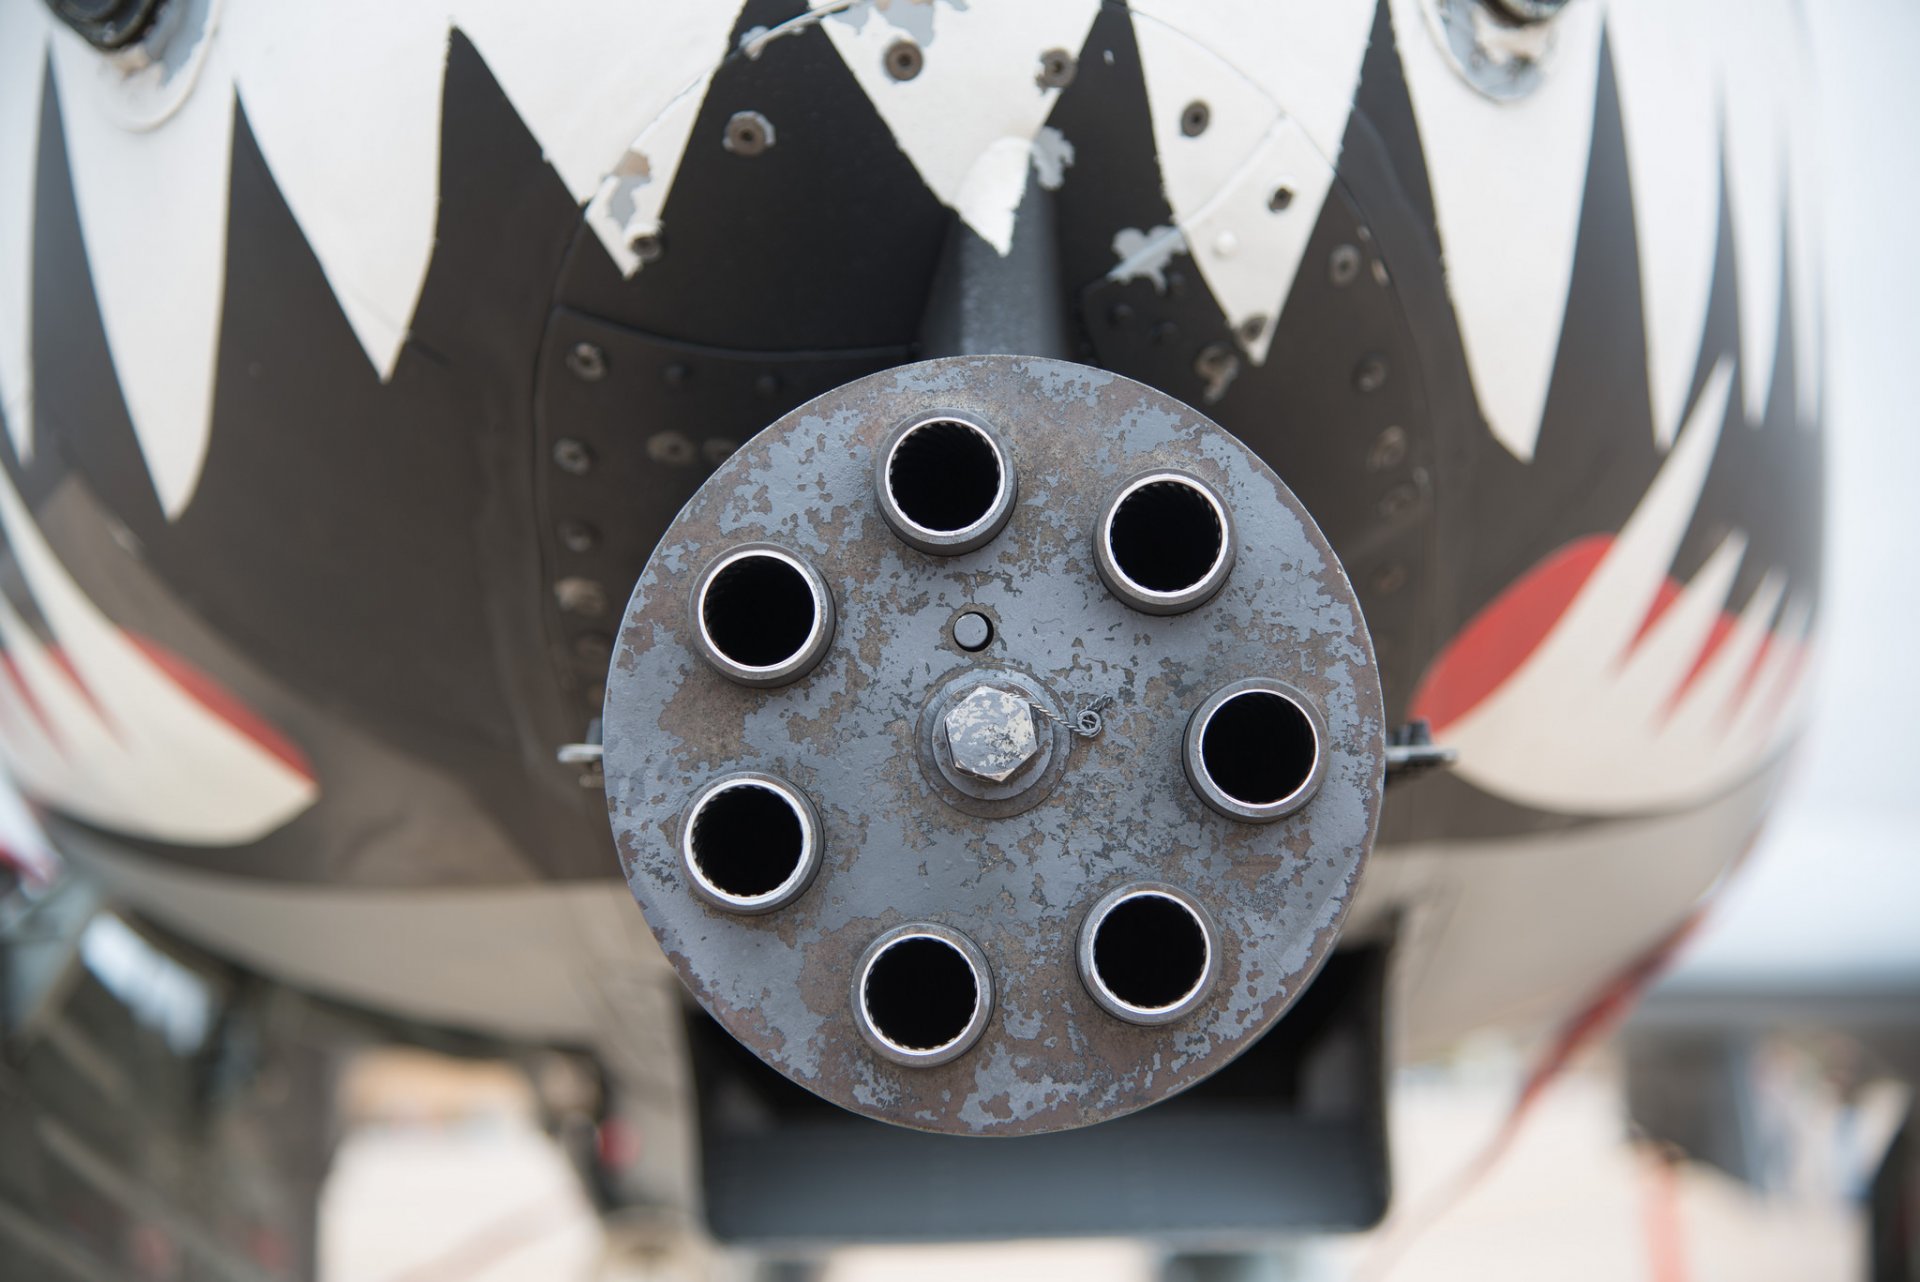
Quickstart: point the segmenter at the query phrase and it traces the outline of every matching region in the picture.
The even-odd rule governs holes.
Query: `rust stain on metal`
[[[1268,467],[1192,408],[1126,379],[1060,362],[973,356],[930,362],[860,379],[797,410],[735,452],[676,519],[634,591],[609,680],[605,734],[609,808],[630,884],[669,957],[698,999],[732,1033],[792,1079],[847,1108],[918,1129],[973,1134],[1027,1134],[1092,1123],[1156,1102],[1222,1066],[1283,1014],[1330,951],[1374,835],[1384,760],[1383,710],[1369,640],[1347,578],[1311,518]],[[770,690],[735,687],[694,657],[685,592],[694,574],[728,546],[771,541],[812,562],[832,588],[839,624],[829,655],[802,681]],[[1124,478],[1154,466],[1184,468],[1217,487],[1232,508],[1242,547],[1219,596],[1187,615],[1148,619],[1115,600],[1095,574],[1090,541],[1101,502]],[[761,919],[730,916],[688,894],[673,842],[687,797],[715,774],[760,769],[800,786],[821,814],[824,861],[812,887],[794,903]],[[1331,736],[1322,791],[1302,810],[1272,825],[1238,824],[1208,810],[1184,778],[1179,749],[1191,710],[1221,685],[1253,675],[1282,679],[1317,702]],[[892,424],[916,413],[975,413],[1001,432],[1019,475],[1019,502],[1005,531],[979,551],[938,558],[907,548],[882,521],[872,492],[874,451]],[[1180,885],[1206,906],[1222,930],[1220,979],[1203,1005],[1176,1025],[1142,1028],[1105,1015],[1082,988],[1074,951],[1085,910],[1105,892],[1141,879]],[[967,1054],[936,1068],[908,1068],[879,1059],[857,1033],[848,999],[855,961],[881,931],[918,920],[962,930],[987,956],[997,998],[985,1035]],[[968,811],[928,759],[935,702],[953,682],[1008,689],[1030,681],[1061,716],[1107,697],[1101,734],[1083,739],[1040,719],[1039,734],[1055,733],[1045,790],[1016,813]],[[946,629],[963,608],[993,619],[993,642],[977,654],[956,652]]]

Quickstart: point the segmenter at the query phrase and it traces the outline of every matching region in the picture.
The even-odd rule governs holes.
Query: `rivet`
[[[1388,426],[1379,436],[1370,450],[1367,459],[1367,469],[1374,471],[1388,470],[1398,466],[1405,459],[1408,442],[1406,432],[1400,426]]]
[[[1276,187],[1269,197],[1268,204],[1270,211],[1277,213],[1286,211],[1294,201],[1295,193],[1291,186],[1283,184]]]
[[[584,475],[591,471],[596,460],[592,451],[585,443],[573,438],[561,438],[552,446],[552,457],[555,464],[563,471],[576,476]]]
[[[584,554],[592,551],[599,543],[599,533],[592,524],[580,520],[563,520],[556,528],[556,535],[562,547],[572,554]]]
[[[604,350],[590,342],[582,341],[574,344],[569,350],[565,358],[565,363],[571,372],[584,381],[597,381],[604,377],[607,371],[607,364]]]
[[[629,240],[629,248],[643,265],[657,261],[664,255],[664,241],[663,234],[657,230],[637,234]]]
[[[885,70],[892,79],[903,82],[913,80],[924,67],[924,55],[917,43],[907,39],[899,39],[887,48],[883,59]]]
[[[772,146],[776,140],[774,127],[762,113],[748,110],[735,113],[730,117],[723,135],[723,146],[731,153],[745,157],[758,156]]]
[[[1210,109],[1205,101],[1195,100],[1187,105],[1181,113],[1180,122],[1181,133],[1189,137],[1196,137],[1205,132],[1210,122]]]
[[[686,435],[676,430],[668,430],[651,435],[647,440],[646,449],[649,458],[653,461],[672,466],[683,466],[691,464],[696,456],[696,447]]]
[[[1357,390],[1363,393],[1372,393],[1384,386],[1388,377],[1388,368],[1384,359],[1378,356],[1367,356],[1357,365],[1353,373],[1353,384]]]
[[[1040,68],[1035,80],[1041,88],[1063,89],[1071,83],[1077,70],[1076,60],[1065,48],[1055,48],[1042,53],[1040,57]]]
[[[598,617],[605,613],[607,606],[607,597],[604,587],[595,580],[579,576],[570,576],[558,580],[553,587],[556,603],[563,612],[580,617]]]
[[[1410,482],[1403,482],[1389,490],[1380,500],[1377,507],[1380,518],[1386,521],[1396,520],[1410,511],[1419,503],[1420,495],[1418,486]]]
[[[1362,258],[1359,250],[1353,245],[1344,243],[1335,247],[1331,254],[1329,262],[1329,273],[1331,281],[1335,286],[1342,287],[1352,283],[1358,276],[1362,265]]]

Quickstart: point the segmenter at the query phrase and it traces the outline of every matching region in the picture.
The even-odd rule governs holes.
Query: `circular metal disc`
[[[846,385],[791,413],[733,455],[675,520],[637,585],[623,622],[605,702],[605,763],[611,820],[628,880],[664,950],[696,997],[731,1033],[796,1082],[856,1112],[928,1131],[1010,1135],[1051,1131],[1125,1114],[1187,1087],[1241,1052],[1295,1000],[1330,950],[1374,834],[1384,767],[1383,706],[1372,652],[1350,585],[1313,520],[1267,466],[1189,406],[1130,380],[1067,363],[1012,357],[963,357],[890,370]],[[1067,737],[1063,772],[1038,805],[994,818],[958,809],[926,766],[926,704],[973,666],[1026,673],[1067,715],[1104,699],[1098,735]],[[687,580],[726,546],[774,542],[811,561],[834,592],[840,625],[829,653],[809,676],[779,689],[742,688],[700,661],[687,614]],[[996,424],[1020,477],[1019,502],[1004,532],[978,551],[938,558],[908,548],[881,519],[873,492],[874,451],[905,415],[967,409]],[[1103,502],[1122,480],[1152,467],[1202,476],[1230,505],[1240,541],[1231,577],[1213,601],[1177,617],[1144,616],[1112,596],[1095,569],[1092,532]],[[823,866],[807,891],[781,910],[751,919],[716,911],[688,889],[678,850],[684,807],[715,776],[762,770],[804,790],[823,824]],[[1238,823],[1208,808],[1186,780],[1180,747],[1192,712],[1223,685],[1256,676],[1282,681],[1312,701],[1327,727],[1323,781],[1309,805],[1271,825]],[[986,1031],[966,1053],[939,1067],[904,1067],[877,1055],[856,1028],[847,987],[864,953],[883,932],[911,921],[945,924],[979,943],[996,996]],[[1218,980],[1200,1006],[1172,1025],[1147,1028],[1113,1018],[1087,994],[1075,953],[1082,918],[1110,890],[1134,882],[1160,882],[1188,892],[1219,928]],[[976,657],[957,651],[946,632],[957,612],[976,606],[995,621],[994,641]]]

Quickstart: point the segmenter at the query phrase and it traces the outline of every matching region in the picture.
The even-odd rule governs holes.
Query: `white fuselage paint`
[[[12,779],[32,800],[107,830],[183,845],[224,846],[253,842],[312,806],[320,791],[315,779],[276,756],[196,699],[97,608],[62,565],[10,481],[0,475],[0,528],[28,589],[66,660],[60,663],[4,598],[0,598],[0,643],[9,664],[0,682],[0,754]]]
[[[236,98],[375,371],[392,374],[430,258],[437,216],[440,85],[452,29],[472,39],[620,269],[639,270],[633,237],[660,229],[660,215],[738,6],[574,0],[554,6],[458,0],[441,7],[232,5],[190,0],[204,19],[191,77],[154,121],[151,85],[48,21],[37,0],[0,0],[7,111],[0,118],[0,262],[28,267],[40,62],[51,49],[84,233],[114,364],[163,509],[175,515],[192,499],[207,445],[224,276],[227,176]],[[1601,32],[1615,43],[1636,195],[1657,437],[1671,440],[1697,363],[1714,226],[1709,221],[1722,155],[1729,178],[1741,288],[1743,407],[1757,419],[1772,377],[1784,259],[1793,286],[1800,415],[1817,409],[1819,349],[1813,165],[1791,15],[1782,1],[1677,16],[1653,0],[1579,0],[1557,21],[1539,89],[1515,103],[1485,98],[1452,68],[1430,28],[1429,0],[1390,0],[1403,66],[1422,128],[1447,271],[1476,391],[1492,432],[1520,458],[1530,458],[1559,339],[1585,175]],[[1372,22],[1372,4],[1185,6],[1141,0],[1134,16],[1165,189],[1179,230],[1251,360],[1262,360],[1331,178]],[[1057,183],[1072,139],[1033,150],[1058,91],[1035,81],[1042,52],[1083,52],[1094,0],[834,2],[821,7],[821,25],[932,192],[1004,253],[1032,160]],[[0,303],[0,399],[22,457],[32,450],[26,288]],[[922,45],[925,64],[910,81],[887,74],[885,48],[902,37]],[[1180,114],[1195,99],[1209,104],[1208,129],[1187,137]],[[1296,194],[1285,213],[1267,207],[1283,182]]]
[[[1428,0],[1390,0],[1406,81],[1425,150],[1446,275],[1479,405],[1491,432],[1518,458],[1531,460],[1559,344],[1589,159],[1602,14],[1595,0],[1575,0],[1555,22],[1553,44],[1538,89],[1519,101],[1500,101],[1483,95],[1460,75],[1441,48]]]
[[[1707,809],[1537,839],[1382,852],[1362,890],[1357,919],[1429,908],[1443,933],[1417,950],[1416,1042],[1560,1001],[1652,940],[1716,875],[1756,772],[1778,752],[1810,607],[1771,572],[1687,702],[1664,709],[1720,613],[1747,544],[1733,532],[1624,666],[1615,665],[1669,571],[1729,404],[1753,413],[1771,376],[1784,237],[1798,336],[1814,333],[1812,162],[1797,114],[1752,102],[1784,91],[1727,68],[1777,75],[1786,41],[1773,14],[1716,8],[1716,63],[1700,69],[1727,120],[1725,152],[1691,120],[1663,133],[1661,112],[1699,111],[1698,84],[1639,89],[1667,75],[1644,33],[1668,8],[1651,0],[1614,0],[1622,97],[1655,96],[1624,108],[1647,287],[1656,433],[1673,448],[1654,487],[1570,611],[1520,671],[1456,727],[1463,774],[1487,791],[1548,809],[1684,807],[1721,792]],[[48,22],[39,0],[0,0],[0,402],[22,458],[31,448],[29,264],[42,66],[49,55],[108,344],[157,492],[170,515],[190,502],[207,446],[224,274],[232,121],[238,104],[376,372],[393,371],[430,260],[436,220],[440,89],[451,30],[471,39],[616,263],[633,271],[631,236],[658,223],[685,149],[691,130],[738,5],[452,0],[429,17],[357,0],[350,6],[228,5],[187,91],[160,121],[129,128],[118,67]],[[593,1036],[611,1017],[590,995],[601,967],[660,963],[623,886],[351,891],[242,881],[98,855],[90,863],[130,900],[223,952],[297,983],[416,1016],[537,1037]],[[1230,321],[1268,320],[1246,350],[1260,360],[1332,177],[1373,15],[1371,3],[1188,5],[1139,0],[1134,17],[1165,190],[1176,222],[1121,250],[1126,271],[1152,276],[1157,250],[1188,246]],[[1447,271],[1477,396],[1496,437],[1519,458],[1531,457],[1560,332],[1587,165],[1600,40],[1610,12],[1596,0],[1573,0],[1536,93],[1511,104],[1483,99],[1445,62],[1420,0],[1389,0],[1428,162]],[[0,635],[69,757],[60,757],[16,688],[0,682],[1,750],[35,796],[105,828],[205,846],[250,840],[310,806],[315,787],[188,699],[89,602],[40,537],[17,493],[0,483],[0,520],[55,637],[114,725],[76,693],[21,620],[0,610]],[[1009,245],[1028,166],[1070,184],[1072,140],[1042,134],[1055,92],[1034,82],[1040,53],[1057,46],[1086,57],[1092,3],[894,3],[823,14],[821,25],[930,189],[997,248]],[[1715,372],[1690,417],[1684,403],[1705,317],[1703,192],[1717,192],[1725,154],[1743,300],[1741,356]],[[1778,639],[1730,724],[1717,715],[1779,606]],[[902,35],[922,45],[926,65],[910,82],[887,76],[880,54]],[[573,932],[612,913],[632,940],[612,950],[575,947]],[[1816,404],[1817,345],[1798,347],[1802,417]],[[1208,129],[1188,138],[1178,122],[1194,97],[1209,103]],[[1281,180],[1296,190],[1286,217],[1266,205]],[[1730,755],[1709,731],[1750,746]]]
[[[1446,741],[1461,752],[1457,773],[1494,795],[1551,812],[1601,815],[1645,813],[1695,804],[1747,779],[1778,751],[1798,723],[1793,691],[1778,687],[1798,674],[1797,644],[1776,644],[1759,675],[1736,703],[1732,700],[1754,660],[1783,584],[1772,573],[1699,675],[1686,684],[1719,622],[1747,547],[1746,535],[1732,531],[1642,637],[1640,633],[1663,590],[1707,476],[1734,391],[1731,359],[1718,365],[1651,488],[1571,603],[1534,651],[1487,698],[1443,731]]]

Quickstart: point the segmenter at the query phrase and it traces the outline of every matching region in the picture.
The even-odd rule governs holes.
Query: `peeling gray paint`
[[[1173,255],[1187,251],[1187,243],[1183,233],[1176,227],[1162,225],[1145,232],[1136,228],[1125,228],[1116,233],[1112,243],[1112,249],[1119,261],[1108,273],[1107,279],[1122,283],[1136,279],[1149,279],[1162,294],[1167,290],[1165,274]]]
[[[886,371],[827,394],[748,442],[678,516],[633,593],[609,677],[605,755],[610,814],[630,884],[668,956],[699,1000],[737,1037],[795,1081],[844,1106],[900,1125],[967,1134],[1023,1134],[1081,1125],[1134,1110],[1188,1087],[1227,1062],[1276,1020],[1330,951],[1376,826],[1385,744],[1377,669],[1351,588],[1317,527],[1264,463],[1188,406],[1124,378],[1058,361],[969,356]],[[832,652],[810,676],[788,687],[756,691],[727,683],[694,657],[685,606],[688,576],[726,546],[764,539],[811,557],[834,590],[840,622]],[[1275,676],[1314,698],[1328,722],[1330,758],[1320,794],[1298,814],[1267,826],[1238,825],[1207,810],[1183,777],[1179,744],[1191,709],[1221,684],[1252,675]],[[752,920],[713,911],[687,891],[676,854],[679,817],[691,793],[714,775],[745,767],[774,773],[807,792],[823,819],[824,863],[810,890],[787,909]],[[1190,615],[1150,619],[1107,593],[1093,567],[1091,530],[1102,501],[1128,475],[1172,465],[1203,475],[1232,506],[1244,548],[1225,589]],[[1166,1028],[1128,1026],[1099,1010],[1081,986],[1073,950],[1081,915],[1103,893],[1137,879],[1172,882],[1198,897],[1222,929],[1221,981],[1193,1016]],[[857,1033],[846,995],[855,960],[881,931],[918,919],[961,929],[986,952],[1000,1001],[978,1046],[947,1066],[908,1069],[877,1058]],[[1110,696],[1101,735],[1056,743],[1057,780],[1029,810],[986,817],[952,805],[922,759],[929,701],[975,672],[1037,682],[1061,710]],[[928,557],[898,541],[880,518],[872,491],[873,454],[890,427],[910,415],[976,413],[999,428],[1020,474],[1020,501],[1006,530],[990,545],[956,557]],[[997,619],[996,640],[977,656],[957,654],[946,641],[946,621],[969,606]]]
[[[1073,145],[1060,131],[1052,126],[1042,126],[1033,139],[1031,150],[1033,167],[1041,187],[1047,190],[1058,190],[1064,182],[1065,172],[1074,162],[1075,152]]]

